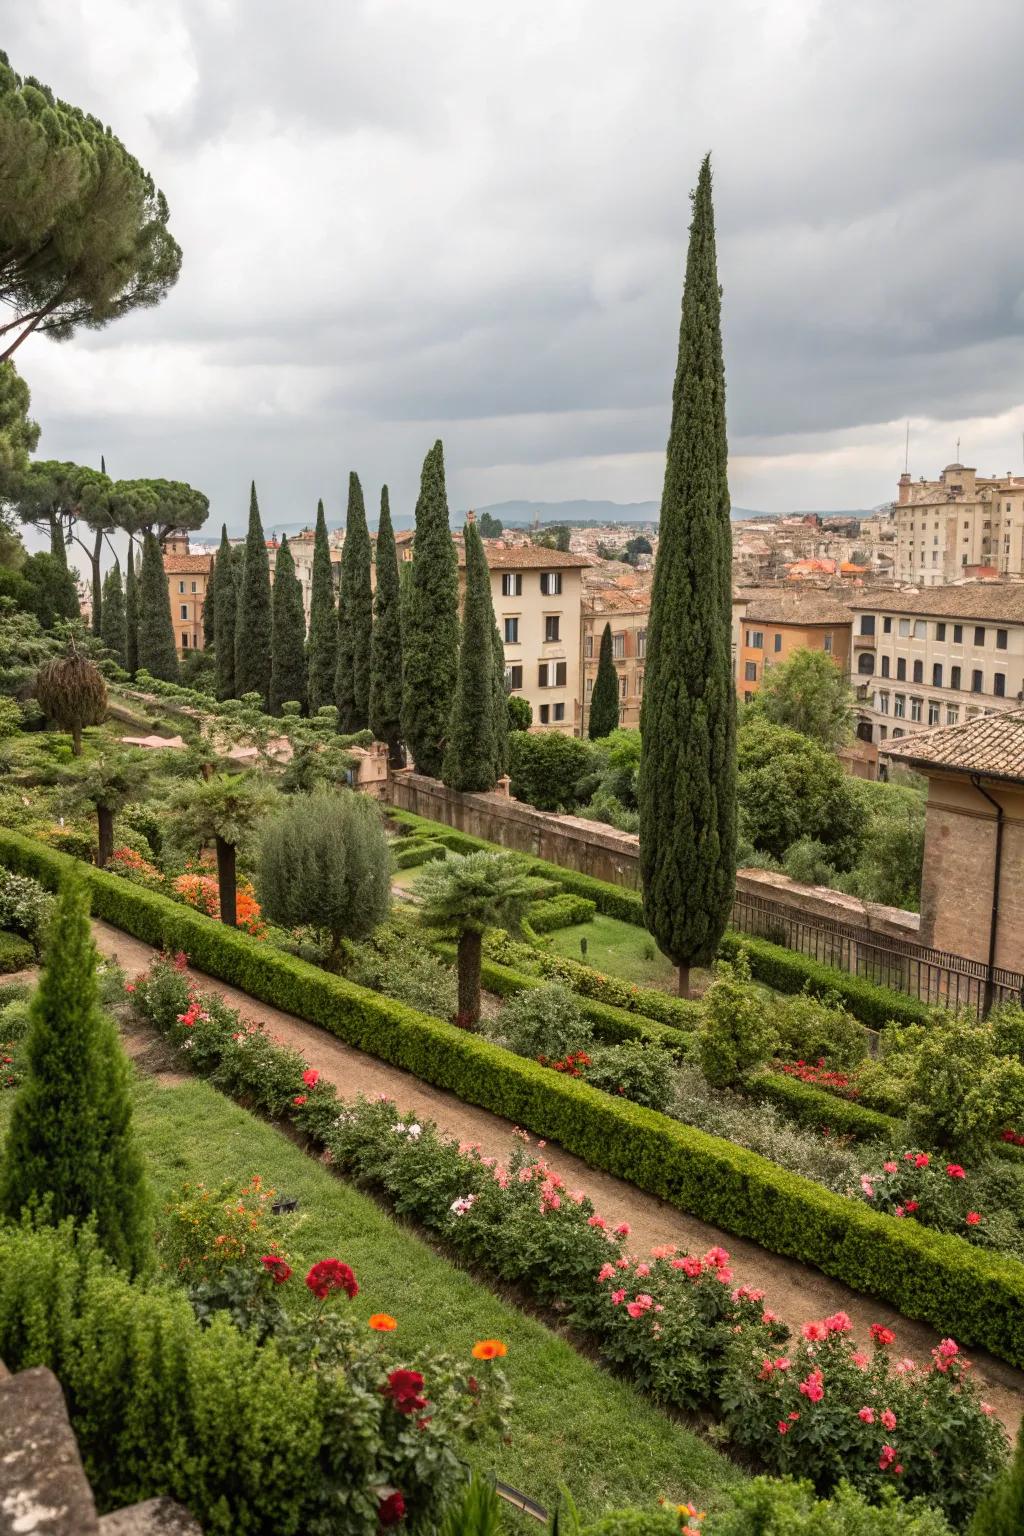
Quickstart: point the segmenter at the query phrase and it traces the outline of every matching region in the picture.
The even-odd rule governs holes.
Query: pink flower
[[[635,1273],[638,1277],[645,1277],[649,1276],[651,1272],[649,1263],[641,1263],[636,1266]]]
[[[868,1369],[870,1362],[867,1356],[859,1351],[854,1351],[851,1355],[851,1362],[858,1370],[865,1371]]]
[[[895,1429],[897,1424],[896,1416],[892,1411],[887,1409],[881,1415],[881,1423],[886,1430],[891,1431]]]
[[[613,1304],[617,1306],[620,1305],[625,1298],[626,1292],[624,1288],[621,1288],[611,1293],[611,1299]]]
[[[709,1249],[704,1256],[705,1262],[717,1268],[721,1268],[728,1264],[729,1260],[729,1253],[718,1245]]]
[[[929,1154],[919,1153],[914,1158],[914,1164],[916,1168],[923,1168],[928,1166],[930,1162]]]
[[[777,1321],[777,1314],[767,1309],[762,1313],[761,1322],[766,1325],[772,1324]]]
[[[915,1201],[907,1201],[904,1208],[907,1214],[912,1214],[919,1209],[919,1202]]]
[[[635,1319],[641,1316],[646,1309],[636,1302],[632,1302],[627,1305],[626,1310],[630,1317]]]
[[[862,1190],[866,1198],[870,1199],[874,1198],[874,1187],[868,1174],[862,1174],[860,1181]]]
[[[769,1379],[773,1373],[775,1368],[772,1359],[764,1358],[761,1369],[758,1375],[758,1379],[763,1380]]]
[[[616,1236],[623,1238],[628,1237],[631,1229],[628,1223],[623,1222],[616,1226],[614,1230]]]
[[[811,1372],[808,1376],[799,1386],[799,1392],[813,1402],[819,1402],[824,1395],[822,1374],[819,1369]]]
[[[882,1453],[878,1463],[880,1470],[886,1471],[894,1460],[896,1455],[895,1448],[888,1444],[884,1444],[882,1448]]]
[[[975,1211],[969,1211],[965,1218],[966,1224],[973,1226],[979,1225],[982,1219],[981,1214]]]
[[[125,994],[133,994],[136,990],[136,984],[130,982],[125,984],[124,988]]]
[[[904,1206],[897,1204],[894,1210],[894,1216],[897,1218],[904,1218]]]
[[[863,1422],[867,1424],[874,1424],[874,1411],[868,1406],[863,1406],[858,1413],[858,1418]]]
[[[946,1172],[949,1177],[953,1179],[965,1179],[966,1175],[962,1166],[951,1163],[946,1166]]]
[[[822,1341],[827,1337],[828,1331],[826,1324],[823,1322],[813,1321],[804,1324],[801,1331],[804,1338],[809,1341],[813,1342]]]
[[[777,1357],[773,1365],[777,1371],[784,1372],[791,1368],[791,1360],[787,1357]]]
[[[888,1328],[880,1324],[875,1323],[870,1326],[870,1334],[875,1343],[884,1346],[891,1345],[895,1340],[895,1334]]]
[[[950,1338],[946,1338],[940,1341],[939,1349],[939,1353],[947,1359],[951,1359],[955,1357],[959,1354],[959,1347],[954,1340]]]
[[[916,1370],[916,1365],[914,1361],[907,1356],[896,1363],[893,1369],[896,1375],[902,1375],[907,1374]]]
[[[587,1223],[589,1227],[597,1228],[602,1230],[606,1229],[607,1224],[604,1218],[598,1215],[594,1215],[589,1218]]]
[[[638,1304],[642,1306],[645,1311],[653,1305],[653,1297],[646,1293],[638,1293],[636,1300]]]
[[[789,1423],[784,1420],[780,1420],[777,1424],[778,1433],[781,1435],[785,1435],[788,1431],[790,1426]]]
[[[891,1174],[897,1172],[898,1164],[894,1161],[887,1161],[883,1163],[883,1170],[887,1173]]]
[[[318,1070],[314,1069],[306,1069],[302,1075],[302,1080],[305,1085],[309,1087],[315,1086],[319,1078],[320,1074]]]
[[[701,1259],[693,1256],[687,1256],[678,1261],[673,1261],[673,1267],[680,1267],[686,1275],[691,1278],[697,1278],[703,1273],[703,1263]]]
[[[852,1324],[849,1315],[842,1311],[838,1311],[824,1320],[824,1325],[828,1333],[844,1333],[851,1330]]]
[[[300,1107],[304,1105],[307,1101],[307,1096],[303,1094],[295,1096],[292,1101],[295,1106]]]
[[[616,1266],[606,1262],[598,1273],[597,1280],[599,1284],[611,1278],[616,1274]]]
[[[983,1414],[990,1416],[994,1415],[995,1411],[994,1407],[986,1401],[983,1400],[978,1404]]]

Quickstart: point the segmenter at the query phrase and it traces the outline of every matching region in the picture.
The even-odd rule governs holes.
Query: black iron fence
[[[941,1004],[955,1008],[969,1007],[984,1015],[992,1005],[1004,1000],[1024,1001],[1024,973],[994,966],[990,974],[988,964],[873,931],[869,928],[803,913],[770,898],[738,891],[733,906],[732,926],[740,932],[760,937],[806,955],[823,964],[859,976],[877,985],[908,994],[928,1004]]]

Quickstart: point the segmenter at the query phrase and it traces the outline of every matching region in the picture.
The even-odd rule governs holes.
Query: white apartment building
[[[948,726],[1018,705],[1024,694],[1024,583],[973,582],[918,591],[889,591],[863,595],[848,601],[853,618],[851,673],[858,695],[858,738],[877,744],[936,726]]]
[[[1010,576],[1024,575],[1024,476],[980,477],[974,468],[952,463],[944,469],[937,481],[913,481],[908,473],[901,476],[894,516],[896,527],[896,550],[895,581],[930,586],[957,580],[970,573]]]

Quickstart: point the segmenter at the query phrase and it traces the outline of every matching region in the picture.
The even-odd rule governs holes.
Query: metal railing
[[[983,1015],[994,1004],[1008,999],[1024,1003],[1024,973],[994,966],[990,974],[986,963],[877,932],[862,926],[797,912],[785,904],[757,895],[738,891],[733,905],[732,926],[740,932],[766,939],[803,954],[824,965],[859,976],[876,985],[901,992],[928,1004],[971,1009]]]

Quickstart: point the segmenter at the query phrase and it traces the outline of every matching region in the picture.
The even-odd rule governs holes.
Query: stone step
[[[59,1382],[49,1369],[37,1367],[0,1379],[0,1536],[96,1536],[100,1528],[93,1496],[83,1468]]]
[[[170,1499],[161,1497],[152,1499],[103,1516],[99,1522],[100,1536],[202,1536],[201,1527],[184,1507]]]

